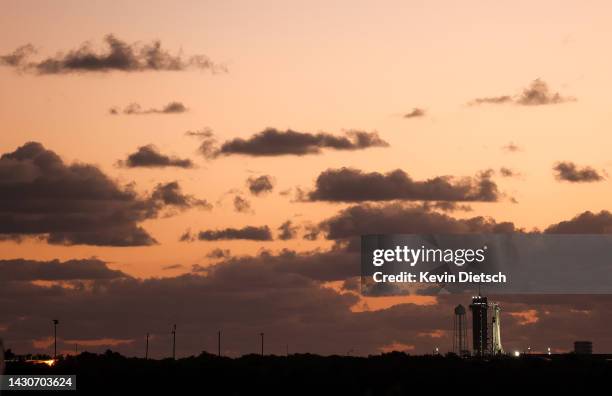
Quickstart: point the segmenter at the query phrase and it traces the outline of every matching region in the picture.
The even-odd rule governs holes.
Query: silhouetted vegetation
[[[458,358],[454,355],[440,356],[412,356],[397,352],[368,357],[324,356],[305,354],[285,356],[270,356],[248,355],[233,359],[204,353],[198,356],[179,359],[149,360],[138,358],[127,358],[115,352],[108,351],[103,354],[84,353],[60,359],[53,367],[22,362],[10,362],[7,368],[8,374],[76,374],[78,392],[84,394],[144,394],[150,392],[169,394],[250,395],[261,394],[306,395],[330,394],[343,395],[406,395],[425,388],[434,393],[453,390],[478,394],[485,392],[498,393],[544,391],[582,392],[590,388],[606,389],[612,374],[612,362],[605,357],[568,355],[546,356],[524,356],[520,358],[501,357],[487,361]]]

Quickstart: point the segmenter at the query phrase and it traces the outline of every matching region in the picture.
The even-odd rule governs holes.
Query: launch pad
[[[466,314],[466,309],[460,304],[454,309],[453,344],[453,352],[460,356],[466,357],[471,356],[477,357],[496,356],[504,354],[504,352],[501,341],[501,306],[497,303],[489,302],[487,298],[479,293],[477,296],[473,296],[471,304],[469,306],[472,316],[472,348],[470,352],[468,345]],[[491,312],[491,317],[489,320],[489,309]]]

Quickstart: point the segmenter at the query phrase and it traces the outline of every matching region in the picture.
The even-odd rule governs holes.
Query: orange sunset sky
[[[169,207],[159,214],[134,221],[159,243],[145,246],[116,246],[49,242],[46,232],[24,233],[8,229],[0,240],[0,260],[62,261],[97,258],[132,279],[176,278],[219,262],[207,256],[215,249],[228,249],[232,257],[255,257],[264,249],[275,255],[285,248],[299,253],[328,250],[339,241],[322,233],[315,241],[302,238],[307,231],[355,205],[418,205],[441,200],[406,198],[346,202],[300,199],[299,192],[314,192],[319,174],[344,167],[368,173],[402,170],[415,182],[451,175],[453,182],[491,170],[497,193],[494,200],[455,200],[472,210],[432,211],[458,220],[482,216],[527,230],[541,230],[589,211],[610,210],[612,123],[609,107],[612,61],[606,50],[612,39],[609,1],[467,1],[292,1],[56,1],[2,0],[0,18],[0,55],[7,56],[28,43],[36,50],[22,62],[0,61],[0,155],[11,153],[28,142],[38,142],[61,158],[66,167],[76,163],[94,165],[122,190],[128,185],[144,200],[161,184],[178,181],[182,193],[210,203],[183,209]],[[187,131],[211,130],[218,146],[237,138],[247,140],[267,128],[347,137],[347,131],[375,132],[387,144],[351,150],[324,147],[316,154],[255,156],[242,153],[207,158],[198,151],[202,138],[185,135]],[[180,70],[63,67],[60,72],[41,72],[43,59],[60,60],[89,41],[88,53],[102,56],[110,51],[104,40],[110,34],[135,50],[159,40],[164,51],[186,60],[193,55],[204,55],[214,63],[214,67],[185,67]],[[418,339],[429,337],[423,349],[446,338],[442,306],[431,327],[444,331],[423,336],[421,329],[403,339],[395,332],[377,335],[362,352],[398,345],[419,352]],[[268,226],[274,239],[270,241],[236,240],[178,241],[185,232]],[[534,308],[513,300],[507,322],[521,335],[508,341],[518,346],[526,336],[539,332],[529,324],[543,324],[546,308]],[[194,166],[130,167],[118,163],[145,145],[153,145],[162,155],[190,160]],[[42,340],[31,349],[45,348],[45,333],[0,318],[0,335],[27,351],[29,339]],[[127,341],[116,346],[134,345],[141,328],[122,336],[116,331],[83,333],[83,344],[99,339]],[[272,180],[273,190],[256,195],[250,192],[246,180],[266,175]],[[349,294],[342,292],[342,279],[315,279],[315,287],[334,285],[332,300]],[[536,80],[550,89],[532,103],[521,102]],[[575,164],[578,181],[553,169],[559,162]],[[289,219],[297,234],[280,241],[278,227]],[[301,333],[281,320],[258,325]],[[173,101],[185,105],[186,111],[165,113],[162,108]],[[251,209],[237,212],[233,201],[238,196],[248,201]],[[138,103],[147,114],[123,114],[131,103]],[[475,99],[504,97],[501,103],[474,103]],[[435,303],[435,297],[412,297],[405,301]],[[9,182],[11,172],[0,168],[0,184]],[[43,288],[49,279],[33,278],[31,286]],[[609,336],[593,335],[602,344],[612,346]],[[545,324],[550,328],[573,318],[564,317]],[[195,353],[200,346],[195,342],[180,353]],[[392,305],[381,301],[369,303],[384,310]],[[238,343],[230,353],[249,353]],[[596,177],[582,179],[581,171],[593,171]],[[569,341],[559,339],[558,349],[569,348]],[[416,108],[424,110],[415,117],[405,117]],[[12,209],[6,205],[0,212],[11,217]],[[8,294],[0,302],[7,305],[14,303]],[[30,312],[42,322],[46,314]],[[611,303],[600,309],[609,313]]]

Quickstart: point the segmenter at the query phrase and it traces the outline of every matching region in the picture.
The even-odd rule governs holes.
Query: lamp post
[[[172,331],[173,339],[173,344],[172,355],[174,361],[176,357],[176,324],[174,324],[173,327]]]
[[[146,345],[145,356],[145,360],[148,360],[149,350],[149,334],[147,331],[146,336]]]
[[[263,358],[264,354],[264,333],[262,333],[264,332],[260,333],[261,339],[261,355]]]
[[[57,319],[53,319],[54,331],[54,361],[57,357],[57,326],[59,322]]]

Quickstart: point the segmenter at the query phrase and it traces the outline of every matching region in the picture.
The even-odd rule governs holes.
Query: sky
[[[4,0],[0,20],[0,189],[0,283],[0,307],[10,313],[0,320],[0,334],[14,350],[49,352],[50,319],[58,317],[62,324],[62,346],[68,353],[76,343],[95,351],[111,347],[127,354],[142,354],[142,336],[149,332],[160,340],[152,345],[158,358],[167,353],[169,327],[176,322],[184,337],[177,349],[182,356],[215,349],[216,332],[221,328],[228,338],[225,353],[233,356],[257,351],[258,333],[269,333],[271,353],[282,353],[289,341],[296,352],[368,354],[397,348],[417,353],[450,348],[451,312],[465,297],[417,296],[364,299],[353,286],[358,273],[357,237],[364,233],[475,232],[519,232],[609,233],[612,227],[608,173],[612,165],[607,148],[612,142],[607,97],[612,89],[611,60],[604,49],[611,38],[608,2],[548,1],[511,3],[432,1],[319,1],[305,2],[191,1],[105,2]],[[608,296],[500,296],[504,309],[504,340],[511,348],[570,349],[575,338],[593,339],[596,349],[612,350],[609,317],[612,306]],[[584,319],[594,323],[592,330],[579,328]]]

